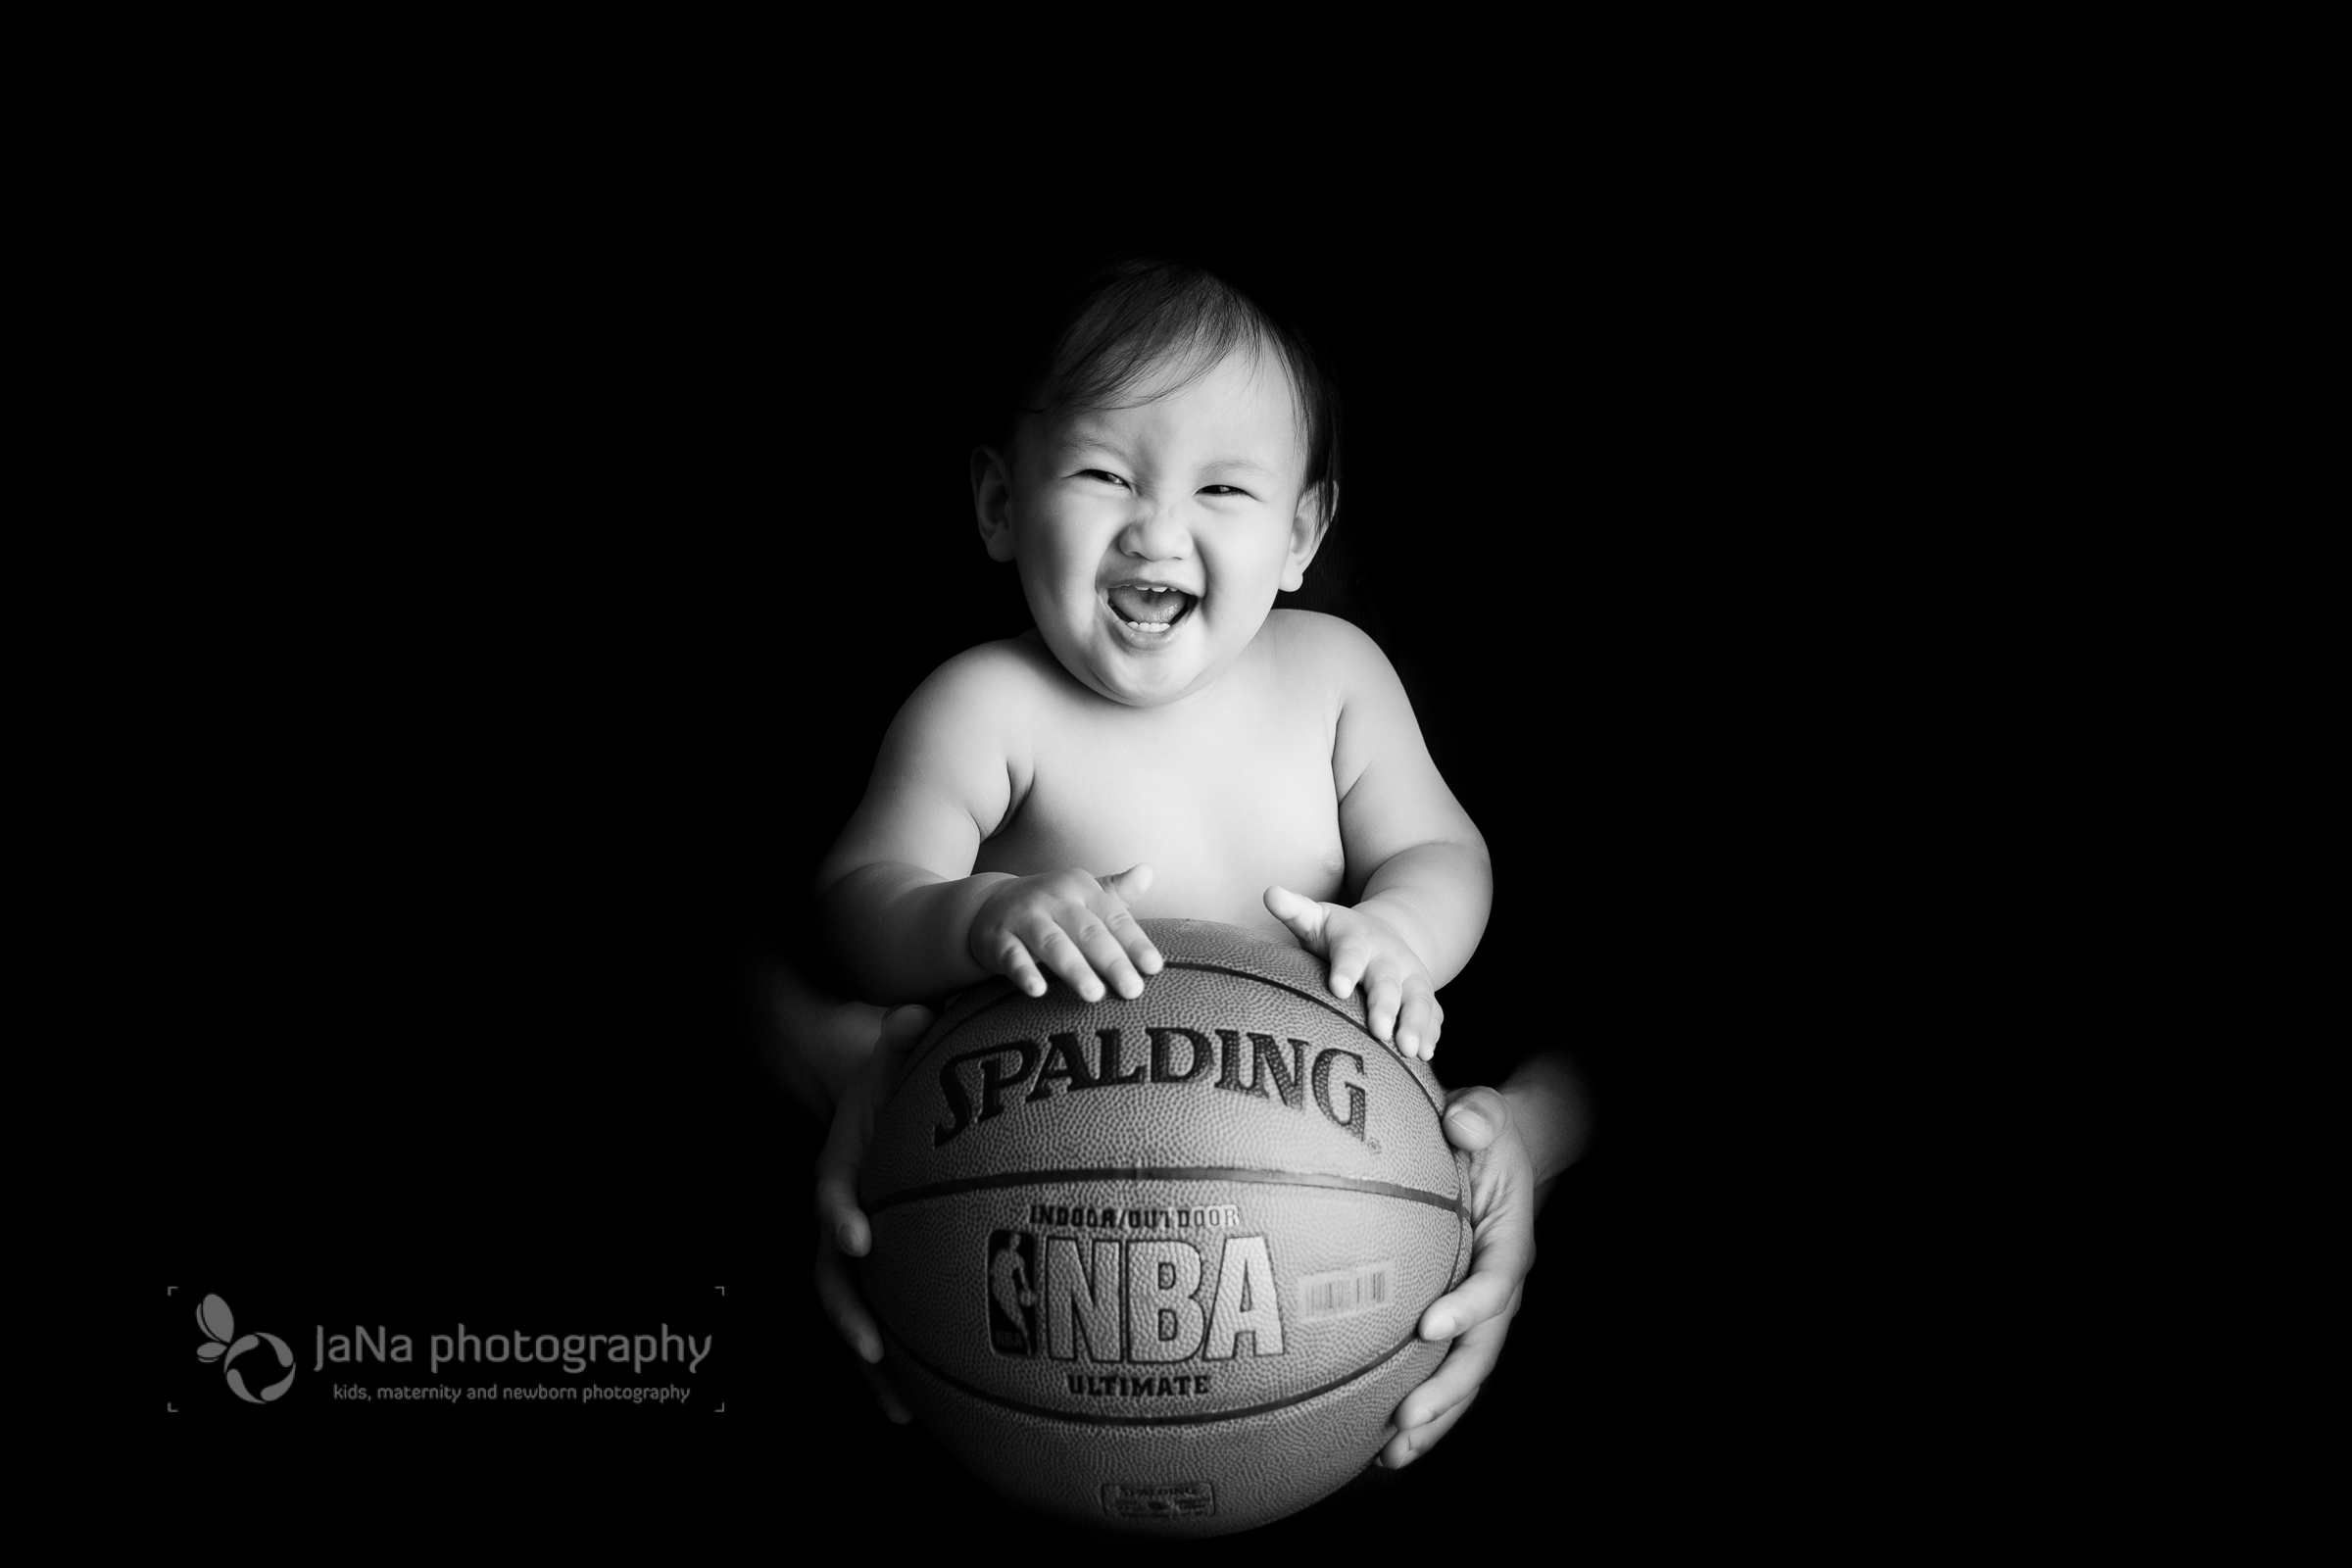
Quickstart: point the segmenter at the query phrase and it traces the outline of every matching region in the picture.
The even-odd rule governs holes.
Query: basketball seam
[[[1381,1369],[1418,1342],[1417,1330],[1386,1353],[1347,1376],[1297,1396],[1227,1412],[1165,1416],[1126,1416],[1059,1411],[988,1393],[939,1369],[912,1348],[877,1312],[875,1321],[912,1363],[957,1392],[998,1406],[1049,1420],[1077,1425],[1143,1427],[1150,1426],[1193,1426],[1244,1419],[1288,1408],[1340,1390]]]
[[[1023,1185],[1050,1186],[1088,1181],[1211,1181],[1250,1185],[1300,1186],[1360,1193],[1424,1203],[1469,1219],[1468,1211],[1458,1195],[1451,1198],[1415,1188],[1366,1179],[1229,1166],[1128,1166],[1120,1167],[1081,1167],[1019,1171],[956,1179],[898,1191],[863,1205],[869,1215],[906,1203],[969,1192]]]
[[[1465,1247],[1475,1248],[1475,1220],[1466,1203],[1457,1202],[1455,1209],[1462,1223],[1457,1227],[1456,1251],[1453,1270],[1449,1272],[1448,1292],[1457,1288],[1467,1272],[1464,1266],[1463,1250]],[[1457,1163],[1457,1181],[1459,1168]]]

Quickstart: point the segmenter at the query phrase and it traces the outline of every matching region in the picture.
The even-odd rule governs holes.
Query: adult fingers
[[[881,1366],[860,1362],[860,1370],[869,1388],[887,1418],[895,1424],[906,1425],[912,1420],[911,1414]]]
[[[884,1016],[875,1054],[883,1063],[883,1072],[894,1079],[899,1059],[919,1043],[934,1021],[934,1015],[930,1009],[919,1004],[907,1004],[890,1009]]]
[[[871,1137],[872,1114],[869,1081],[861,1076],[842,1098],[817,1161],[813,1198],[818,1233],[852,1255],[862,1255],[871,1240],[856,1194],[865,1149]]]
[[[816,1163],[813,1201],[817,1228],[850,1256],[863,1255],[870,1245],[870,1229],[856,1195],[864,1155],[871,1139],[875,1104],[893,1084],[904,1056],[926,1033],[934,1017],[927,1007],[915,1005],[894,1008],[884,1015],[870,1060],[843,1094]]]
[[[1509,1125],[1510,1113],[1508,1102],[1496,1091],[1484,1087],[1472,1087],[1450,1093],[1442,1123],[1448,1142],[1464,1152],[1476,1153],[1491,1146]]]
[[[1398,1408],[1395,1419],[1400,1430],[1409,1431],[1434,1421],[1472,1398],[1495,1366],[1508,1332],[1509,1319],[1499,1317],[1481,1324],[1456,1340],[1436,1373],[1407,1396]]]
[[[1385,1469],[1400,1469],[1428,1451],[1454,1427],[1470,1407],[1472,1400],[1464,1400],[1421,1426],[1398,1432],[1382,1450],[1378,1460]]]
[[[815,1187],[814,1202],[817,1225],[820,1234],[829,1238],[839,1250],[850,1256],[863,1256],[870,1248],[870,1228],[856,1199],[856,1172],[834,1169],[820,1170]]]
[[[1418,1055],[1425,1059],[1434,1058],[1434,1049],[1442,1030],[1443,1008],[1436,1001],[1433,990],[1425,977],[1417,975],[1405,981],[1396,1027],[1396,1046],[1407,1055]]]
[[[820,1230],[814,1268],[816,1293],[825,1315],[853,1350],[866,1363],[878,1362],[883,1352],[880,1335],[850,1273],[848,1262],[827,1233]]]
[[[1458,1288],[1438,1298],[1425,1310],[1418,1330],[1424,1339],[1435,1340],[1451,1338],[1515,1309],[1519,1290],[1534,1262],[1535,1249],[1532,1224],[1508,1221],[1481,1223],[1475,1239],[1472,1271]]]

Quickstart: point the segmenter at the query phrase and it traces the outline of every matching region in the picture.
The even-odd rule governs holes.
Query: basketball
[[[1137,999],[1087,1004],[1057,982],[1035,1000],[999,978],[957,996],[914,1052],[877,1118],[859,1192],[874,1234],[861,1284],[886,1343],[886,1369],[914,1413],[972,1470],[1009,1498],[1076,1520],[1171,1538],[1224,1534],[1268,1522],[1319,1500],[1360,1472],[1386,1443],[1397,1403],[1435,1370],[1446,1348],[1416,1337],[1421,1312],[1468,1274],[1472,1241],[1465,1163],[1442,1133],[1443,1091],[1424,1063],[1403,1057],[1368,1033],[1362,996],[1331,997],[1322,959],[1228,926],[1200,921],[1144,920],[1165,962]]]

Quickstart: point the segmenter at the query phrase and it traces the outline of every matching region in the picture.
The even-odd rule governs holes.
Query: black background
[[[986,1504],[917,1435],[884,1425],[808,1299],[807,1175],[817,1144],[763,1057],[760,964],[800,939],[798,901],[905,693],[954,651],[1026,624],[1016,586],[978,548],[965,481],[978,380],[1009,293],[1103,244],[1186,249],[1294,317],[1329,355],[1348,401],[1347,496],[1303,600],[1372,630],[1402,674],[1440,765],[1494,849],[1497,904],[1479,957],[1446,993],[1446,1081],[1497,1082],[1530,1048],[1570,1048],[1597,1089],[1601,1137],[1545,1212],[1525,1309],[1482,1407],[1416,1471],[1296,1531],[1433,1529],[1472,1505],[1506,1523],[1614,1505],[1691,1469],[1851,1432],[1831,1368],[1920,1302],[1829,1285],[1891,1241],[1858,1219],[1941,1116],[1913,1058],[1967,1053],[2056,957],[2052,910],[2098,880],[2127,764],[2162,743],[2147,714],[2216,623],[2144,619],[2184,569],[2230,577],[2314,521],[2292,462],[2323,424],[2318,191],[2340,191],[2341,122],[2293,105],[2148,93],[2101,100],[1513,119],[1363,148],[1295,193],[1004,180],[994,149],[958,175],[767,162],[688,135],[581,150],[552,136],[380,150],[312,196],[255,170],[191,230],[206,265],[165,291],[167,395],[204,413],[172,477],[204,504],[174,552],[191,601],[158,685],[156,972],[188,1021],[170,1041],[159,1209],[185,1288],[225,1267],[337,1278],[722,1280],[777,1396],[709,1454],[775,1468],[775,1489],[881,1510],[907,1540],[963,1529]],[[1837,1165],[1833,1196],[1788,1173]]]

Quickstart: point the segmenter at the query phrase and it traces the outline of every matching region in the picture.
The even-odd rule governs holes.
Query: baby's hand
[[[1103,1000],[1105,982],[1124,999],[1141,996],[1144,975],[1157,974],[1163,960],[1126,905],[1150,890],[1153,871],[1141,862],[1126,871],[1100,880],[1077,868],[1005,881],[986,898],[973,921],[967,943],[972,957],[989,971],[1004,975],[1028,996],[1042,997],[1048,988],[1042,965],[1089,1003]]]
[[[1444,1012],[1423,960],[1393,926],[1365,909],[1316,902],[1277,885],[1265,891],[1264,906],[1294,933],[1307,950],[1328,960],[1328,983],[1334,995],[1345,999],[1360,981],[1364,985],[1370,1032],[1405,1055],[1430,1059],[1441,1033]]]

